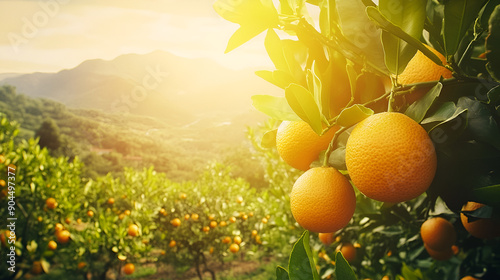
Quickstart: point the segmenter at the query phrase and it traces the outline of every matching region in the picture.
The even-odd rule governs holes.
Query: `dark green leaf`
[[[405,114],[414,120],[419,123],[423,120],[427,112],[434,102],[438,96],[439,96],[443,86],[439,81],[424,97],[410,105],[405,112]]]
[[[424,279],[422,274],[420,270],[419,269],[411,270],[404,262],[403,265],[401,272],[404,279],[409,280],[422,280]]]
[[[426,16],[426,0],[406,1],[408,0],[380,0],[379,9],[381,13],[389,21],[400,28],[404,32],[415,39],[419,39],[422,33]],[[386,67],[394,74],[399,74],[405,69],[407,64],[417,51],[415,47],[407,43],[403,40],[394,35],[384,31],[382,35],[382,40],[384,48]]]
[[[309,232],[305,231],[302,235],[300,239],[294,244],[289,261],[289,274],[290,280],[319,280],[319,276],[315,266],[311,251],[309,244]]]
[[[446,55],[454,55],[461,41],[465,34],[477,17],[480,10],[486,2],[486,0],[454,0],[452,1],[446,1],[444,9],[444,24],[443,29],[445,48]]]
[[[366,11],[368,15],[379,27],[388,32],[400,38],[406,42],[419,50],[426,56],[434,62],[439,65],[444,66],[442,62],[437,55],[436,55],[431,51],[422,43],[417,39],[414,38],[405,32],[399,27],[393,24],[389,21],[379,12],[377,8],[373,7],[367,7]]]
[[[310,92],[305,88],[297,84],[291,84],[285,91],[285,96],[288,103],[294,112],[304,121],[308,123],[315,132],[319,135],[321,135],[323,128],[322,122],[322,118],[318,107],[311,92]]]
[[[345,259],[340,251],[336,253],[335,260],[335,264],[336,268],[335,271],[336,277],[337,279],[348,280],[356,280],[357,278],[354,272],[348,263]]]
[[[446,120],[454,115],[457,110],[455,103],[451,102],[444,102],[439,109],[430,116],[426,118],[419,123],[424,124],[428,124],[434,122],[441,122]]]
[[[493,117],[487,105],[483,104],[482,102],[465,97],[461,97],[457,102],[457,106],[461,108],[469,110],[468,120],[468,124],[467,131],[475,140],[490,144],[497,149],[500,150],[500,133],[499,128],[497,123]]]
[[[288,273],[284,267],[278,266],[276,270],[276,280],[288,280],[290,279]]]
[[[500,102],[500,86],[496,86],[488,92],[487,97],[488,95],[488,104],[494,105],[495,106],[499,104]]]
[[[459,108],[457,107],[453,115],[445,120],[434,126],[428,131],[429,135],[434,143],[439,144],[450,143],[455,140],[463,133],[467,126],[467,109]]]
[[[252,95],[253,106],[258,110],[275,119],[282,120],[298,121],[301,120],[294,112],[290,106],[288,105],[287,100],[283,97],[278,97],[266,95]]]
[[[488,62],[486,65],[486,67],[491,76],[497,81],[500,81],[500,4],[494,10],[489,20],[489,34],[486,40],[486,57]]]
[[[345,38],[350,41],[353,45],[359,49],[360,54],[369,60],[379,68],[385,70],[385,66],[383,54],[383,49],[380,37],[380,30],[375,25],[367,16],[365,12],[366,7],[361,0],[336,0],[335,3],[341,29]]]
[[[500,185],[494,185],[492,186],[485,187],[474,189],[473,191],[473,195],[483,202],[483,203],[494,206],[499,206],[500,204]],[[491,216],[491,212],[490,210],[489,216],[484,216],[483,212],[474,213],[470,213],[469,217],[486,218],[484,217],[489,218]],[[485,208],[487,208],[485,209],[491,208],[486,206],[479,209],[478,210]],[[483,216],[478,216],[479,214],[483,215]]]
[[[488,28],[488,22],[492,13],[497,5],[499,4],[498,0],[489,0],[486,5],[485,4],[479,15],[479,19],[481,19],[476,22],[476,27],[474,28],[480,31],[489,29]]]
[[[337,124],[340,126],[345,127],[350,127],[370,116],[374,114],[373,110],[372,110],[362,105],[356,104],[352,106],[343,110],[340,114],[337,120]]]
[[[271,148],[276,146],[276,141],[277,129],[272,130],[268,131],[263,135],[261,142],[261,146],[265,148]]]

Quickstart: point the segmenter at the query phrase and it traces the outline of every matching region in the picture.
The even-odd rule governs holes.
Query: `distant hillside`
[[[235,71],[224,67],[210,60],[182,58],[162,51],[157,51],[146,55],[129,54],[120,56],[110,61],[100,60],[88,60],[74,68],[54,73],[34,73],[4,78],[0,83],[16,86],[18,92],[33,97],[42,97],[57,101],[74,108],[97,109],[111,113],[122,112],[159,118],[173,125],[184,125],[201,121],[204,126],[204,120],[211,119],[216,122],[230,121],[241,113],[246,114],[251,110],[250,97],[255,94],[277,92],[277,88],[260,79],[250,70]]]

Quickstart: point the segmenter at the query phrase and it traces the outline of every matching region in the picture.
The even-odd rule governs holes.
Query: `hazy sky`
[[[123,53],[146,53],[156,50],[163,50],[187,57],[209,57],[227,66],[234,68],[272,65],[265,53],[262,35],[243,46],[228,54],[223,54],[229,38],[239,26],[221,19],[212,8],[213,0],[0,0],[0,73],[15,72],[31,72],[36,71],[51,72],[74,67],[84,60],[96,58],[111,59]]]

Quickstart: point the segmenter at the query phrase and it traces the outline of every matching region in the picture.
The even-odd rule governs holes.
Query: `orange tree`
[[[319,227],[297,220],[305,229],[316,231],[328,228],[336,233],[336,241],[324,249],[315,237],[312,248],[320,251],[320,259],[311,251],[309,231],[305,232],[294,246],[287,269],[278,266],[277,279],[315,279],[331,277],[342,279],[396,277],[401,274],[405,279],[456,279],[470,274],[483,279],[496,279],[500,276],[498,235],[487,234],[486,239],[478,238],[469,224],[476,223],[476,227],[489,226],[494,233],[499,224],[500,144],[500,87],[499,35],[500,9],[498,1],[480,1],[382,0],[375,2],[363,0],[217,0],[213,7],[224,19],[240,25],[229,41],[225,52],[231,51],[265,31],[264,46],[276,69],[255,72],[258,76],[283,89],[284,96],[257,95],[253,97],[253,106],[277,121],[261,139],[266,146],[277,146],[281,158],[291,166],[307,171],[296,181],[308,186],[309,191],[301,190],[301,197],[311,196],[317,187],[326,188],[322,180],[312,179],[309,170],[329,166],[341,171],[351,182],[356,193],[356,209],[349,223],[342,228],[332,226],[335,220],[351,217],[351,212],[339,207],[318,208],[312,197],[308,206],[300,206]],[[456,245],[439,251],[424,244],[420,235],[421,224],[432,217],[443,217],[451,223],[456,231]],[[324,137],[335,131],[327,148],[305,129],[287,129],[278,126],[280,121],[293,122],[306,124],[319,136]],[[338,245],[352,243],[356,253],[347,264]],[[469,202],[475,202],[482,207],[464,207]],[[320,264],[319,273],[314,263]]]

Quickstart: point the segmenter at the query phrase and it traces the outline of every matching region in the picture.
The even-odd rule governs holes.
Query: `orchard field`
[[[13,227],[1,229],[2,248],[1,279],[231,279],[319,280],[384,279],[397,280],[450,279],[500,279],[500,1],[488,0],[381,0],[376,3],[369,0],[217,0],[213,7],[222,18],[239,26],[228,42],[226,52],[232,51],[251,40],[263,39],[262,43],[276,69],[257,71],[256,75],[282,89],[282,96],[258,94],[252,97],[253,107],[270,117],[267,122],[247,130],[252,160],[263,166],[266,187],[256,188],[243,179],[232,176],[231,167],[215,162],[196,178],[176,183],[152,167],[124,170],[122,176],[106,175],[91,179],[82,175],[83,165],[78,158],[53,157],[34,140],[19,140],[17,124],[0,115],[0,155],[1,217]],[[255,260],[262,269],[230,276],[214,268],[222,265],[233,269]],[[167,275],[158,272],[166,266],[174,273]]]

